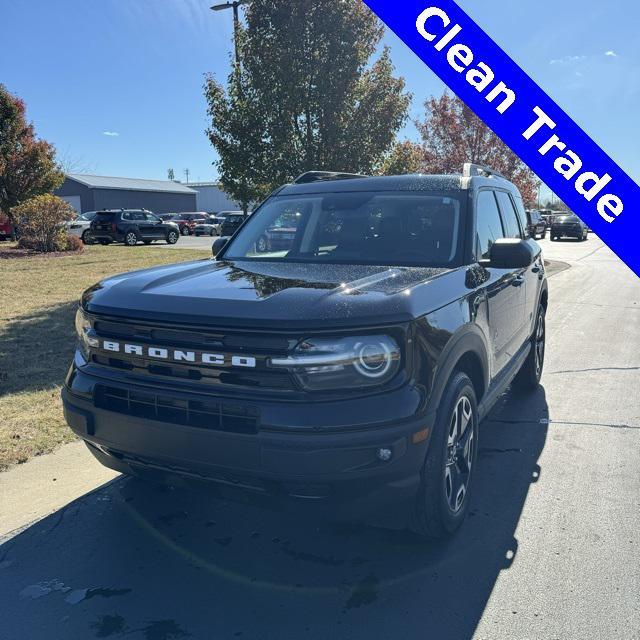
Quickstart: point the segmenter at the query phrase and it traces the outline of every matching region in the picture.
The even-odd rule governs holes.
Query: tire
[[[550,240],[554,242],[558,240],[557,236],[551,236]]]
[[[478,428],[478,416],[476,396],[471,380],[463,372],[454,372],[445,389],[438,411],[431,440],[421,475],[421,482],[416,501],[412,529],[421,536],[428,538],[442,538],[450,535],[458,529],[466,516],[477,458]]]
[[[268,250],[268,242],[266,237],[261,235],[256,244],[256,248],[257,252],[262,253],[267,252]]]
[[[124,242],[125,245],[131,247],[136,246],[138,242],[138,237],[135,231],[130,231],[125,233]]]
[[[209,233],[210,237],[214,237],[213,236],[217,234],[215,234],[215,230],[212,228]]]
[[[513,385],[518,389],[527,391],[537,388],[540,382],[543,369],[546,343],[546,327],[545,316],[546,312],[543,306],[539,305],[536,318],[536,323],[533,334],[530,339],[531,341],[531,349],[528,356],[513,380]]]
[[[179,236],[178,232],[174,230],[167,232],[166,240],[167,244],[168,244],[172,245],[177,243]]]
[[[81,240],[85,245],[89,245],[94,243],[89,230],[85,229],[82,234],[81,236]]]
[[[541,234],[540,239],[545,239],[546,237],[547,232],[545,228]]]
[[[182,229],[180,233],[184,236],[189,236],[191,232],[190,231],[189,227],[185,225]]]

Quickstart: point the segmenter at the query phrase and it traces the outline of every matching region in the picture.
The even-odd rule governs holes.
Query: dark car
[[[580,218],[574,214],[565,214],[563,215],[556,215],[550,229],[550,236],[552,241],[565,237],[571,237],[583,241],[587,239],[588,235],[588,228]]]
[[[83,294],[76,321],[79,343],[62,392],[66,421],[101,463],[118,471],[156,478],[179,476],[210,482],[224,498],[251,495],[254,502],[350,520],[374,521],[396,527],[410,526],[424,536],[447,536],[460,526],[466,514],[476,475],[480,423],[510,384],[523,390],[538,387],[544,361],[547,285],[540,245],[527,236],[525,211],[517,187],[489,169],[466,164],[463,175],[360,177],[311,172],[274,192],[230,239],[218,238],[212,243],[216,258],[148,269],[103,280]],[[272,228],[289,228],[291,216],[296,216],[295,236],[288,249],[259,253],[256,242]]]
[[[91,222],[90,227],[91,236],[96,241],[102,244],[109,244],[113,242],[122,242],[128,246],[134,246],[140,241],[149,244],[155,240],[163,240],[170,244],[175,244],[179,237],[178,227],[170,222],[165,222],[153,213],[142,209],[99,210]]]
[[[7,217],[0,214],[0,241],[9,240],[12,236],[13,230],[13,226]]]
[[[273,226],[266,230],[264,234],[257,241],[256,248],[258,252],[279,251],[290,249],[295,239],[299,217],[295,213],[284,217]]]
[[[527,210],[527,219],[528,221],[527,226],[530,237],[534,238],[538,237],[542,239],[546,238],[547,225],[541,214],[538,210]]]
[[[181,235],[191,235],[196,225],[209,222],[209,214],[202,212],[186,212],[172,215],[171,221],[178,225]]]
[[[220,227],[220,236],[230,236],[234,234],[242,225],[245,221],[246,217],[241,213],[233,213],[229,214],[226,214],[222,223]]]

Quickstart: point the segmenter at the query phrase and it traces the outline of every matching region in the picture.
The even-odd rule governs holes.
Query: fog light
[[[392,457],[392,450],[388,448],[378,448],[376,451],[376,455],[379,460],[384,462],[389,461]]]

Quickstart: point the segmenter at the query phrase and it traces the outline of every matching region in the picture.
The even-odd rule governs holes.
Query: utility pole
[[[186,178],[186,182],[188,185],[189,181],[190,171],[187,167],[185,170],[184,168],[184,173]]]
[[[239,67],[238,37],[239,25],[239,17],[238,6],[245,4],[250,0],[235,0],[232,2],[228,2],[221,4],[211,6],[211,10],[216,11],[221,11],[229,9],[233,9],[234,36],[235,64]]]

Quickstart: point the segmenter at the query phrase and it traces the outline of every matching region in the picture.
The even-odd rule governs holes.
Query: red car
[[[175,214],[170,218],[170,221],[178,225],[182,235],[190,235],[193,231],[194,227],[198,224],[209,221],[209,217],[207,213],[203,212],[186,212]]]
[[[12,225],[8,219],[8,218],[4,216],[0,216],[0,242],[11,238],[13,229]]]

